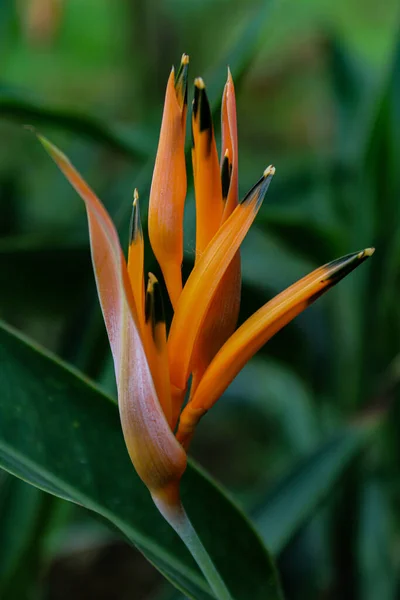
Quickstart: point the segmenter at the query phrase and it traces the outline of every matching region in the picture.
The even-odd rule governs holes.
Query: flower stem
[[[211,588],[217,600],[233,600],[226,586],[193,526],[183,506],[180,501],[175,504],[168,504],[153,496],[153,500],[163,516],[173,528],[182,540],[198,565]]]

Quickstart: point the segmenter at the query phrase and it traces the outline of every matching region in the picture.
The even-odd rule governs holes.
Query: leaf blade
[[[307,518],[325,497],[353,458],[361,449],[367,439],[368,423],[361,421],[357,424],[350,426],[333,436],[306,457],[284,478],[272,489],[262,507],[255,511],[254,517],[261,535],[273,554],[278,554]]]
[[[123,441],[116,405],[76,371],[62,364],[20,338],[4,325],[0,325],[0,466],[14,474],[47,491],[80,504],[111,522],[153,562],[159,570],[189,597],[207,600],[212,597],[207,586],[192,559],[176,535],[158,513],[148,493],[131,466]],[[213,483],[190,464],[183,481],[183,499],[193,522],[211,555],[229,558],[222,561],[222,576],[233,579],[233,586],[227,581],[234,594],[239,579],[252,583],[255,589],[250,591],[253,598],[277,600],[281,597],[274,568],[260,540],[240,512]],[[235,557],[229,550],[237,539],[244,541],[245,547],[251,547],[253,553],[248,557]],[[243,588],[237,587],[234,598],[240,600],[246,598]],[[221,523],[221,514],[225,514],[225,527]],[[259,565],[256,571],[252,563]]]

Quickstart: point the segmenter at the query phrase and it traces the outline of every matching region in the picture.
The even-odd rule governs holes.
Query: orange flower
[[[196,252],[195,265],[186,283],[182,287],[183,215],[186,192],[185,139],[187,104],[187,83],[188,57],[184,54],[177,77],[173,69],[168,80],[160,137],[150,196],[148,227],[151,244],[162,271],[174,313],[167,341],[160,286],[154,275],[149,274],[146,291],[144,286],[143,243],[138,196],[135,189],[128,256],[126,262],[113,224],[104,207],[64,155],[42,136],[42,143],[85,202],[88,217],[93,264],[97,287],[114,361],[122,426],[127,448],[136,470],[149,489],[157,505],[166,517],[171,507],[179,504],[179,482],[186,466],[186,452],[197,423],[222,394],[244,365],[270,338],[321,295],[373,254],[373,248],[345,256],[315,270],[268,302],[234,332],[239,308],[240,288],[240,245],[258,213],[275,171],[273,166],[267,167],[260,178],[242,200],[238,202],[238,156],[235,93],[232,78],[229,72],[222,103],[222,157],[218,158],[211,113],[203,80],[196,78],[192,117],[192,157],[196,203]],[[191,375],[192,382],[188,403],[183,407]]]

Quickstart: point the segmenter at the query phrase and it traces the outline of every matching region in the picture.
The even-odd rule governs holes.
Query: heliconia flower
[[[173,69],[168,80],[161,130],[150,196],[148,227],[151,245],[161,268],[174,313],[167,339],[160,284],[151,273],[145,286],[143,261],[144,251],[138,194],[135,189],[127,263],[121,249],[116,230],[105,208],[64,155],[46,139],[39,136],[44,146],[85,202],[88,217],[92,258],[98,293],[114,360],[120,414],[124,437],[132,462],[160,510],[190,547],[188,522],[179,500],[179,482],[185,470],[188,446],[198,422],[223,393],[244,365],[269,339],[320,296],[373,254],[372,247],[344,256],[313,271],[268,302],[234,332],[238,315],[240,296],[240,246],[260,208],[275,171],[273,166],[267,167],[260,178],[239,203],[238,196],[238,153],[235,94],[232,77],[229,71],[222,102],[222,143],[220,161],[218,157],[211,114],[203,79],[196,78],[192,115],[192,157],[196,205],[196,247],[195,266],[183,287],[181,270],[183,253],[183,217],[186,188],[185,145],[188,55],[184,55],[176,78]],[[196,557],[206,576],[210,566],[202,564],[201,554]],[[183,407],[191,376],[192,382],[188,403]],[[219,597],[229,597],[215,582],[215,589],[219,587]]]

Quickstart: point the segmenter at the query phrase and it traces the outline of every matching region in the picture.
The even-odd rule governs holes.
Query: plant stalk
[[[217,600],[232,600],[231,595],[199,537],[190,520],[180,500],[171,504],[162,498],[153,495],[153,499],[157,507],[163,516],[179,536],[182,540],[198,565],[203,574],[210,586]]]

